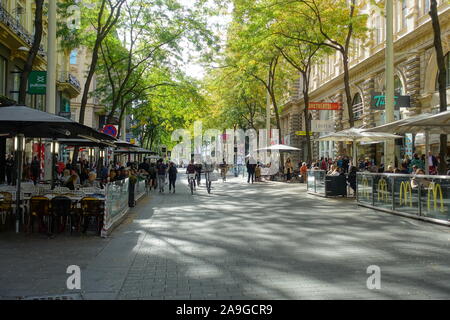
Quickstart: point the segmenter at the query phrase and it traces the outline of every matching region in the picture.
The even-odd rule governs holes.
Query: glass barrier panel
[[[413,181],[412,177],[401,176],[397,177],[394,177],[394,210],[411,214],[420,215],[419,188]]]
[[[374,175],[373,178],[373,183],[374,187],[373,190],[374,202],[374,206],[392,210],[392,179],[390,176],[378,175]]]
[[[325,180],[326,172],[321,170],[315,172],[316,174],[316,193],[318,193],[324,195],[326,194],[325,189]]]
[[[373,177],[370,175],[358,174],[357,177],[357,186],[358,198],[358,202],[363,203],[368,205],[372,205],[373,181]]]
[[[314,181],[315,183],[315,178],[314,171],[312,171],[308,170],[307,175],[307,191],[310,192],[315,192]]]
[[[436,219],[441,220],[448,222],[450,218],[449,209],[450,211],[450,179],[446,179],[434,178],[428,179],[421,177],[417,179],[420,183],[422,187],[421,192],[421,200],[422,206],[421,210],[422,216]]]

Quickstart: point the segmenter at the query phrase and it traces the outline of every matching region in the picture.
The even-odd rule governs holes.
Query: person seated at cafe
[[[331,165],[330,168],[330,169],[327,173],[327,175],[330,175],[335,171],[336,167],[335,165]]]
[[[77,180],[79,179],[77,175],[74,174],[70,176],[70,177],[64,185],[64,187],[66,187],[70,189],[71,190],[75,190],[75,186],[77,185]]]
[[[394,170],[392,166],[390,165],[388,165],[388,167],[386,171],[384,172],[387,173],[394,173]]]
[[[336,167],[331,174],[328,175],[331,176],[337,176],[341,175],[341,171],[343,171],[343,169],[339,167]]]
[[[431,181],[425,178],[419,177],[416,176],[421,175],[425,175],[425,171],[423,169],[419,168],[415,173],[414,177],[411,180],[411,187],[414,188],[418,188],[419,185],[423,187],[421,188],[428,188],[431,182]]]
[[[70,170],[66,169],[63,172],[63,174],[61,178],[60,179],[62,183],[63,186],[66,182],[67,182],[71,175],[70,174]]]
[[[110,172],[108,180],[109,182],[113,182],[117,180],[117,175],[116,171],[112,169],[111,171],[110,169]]]
[[[399,170],[401,174],[409,174],[408,164],[407,162],[403,162],[401,165],[401,166],[400,170]]]
[[[88,178],[83,185],[83,187],[91,187],[100,188],[100,184],[96,180],[97,176],[95,172],[90,172]]]

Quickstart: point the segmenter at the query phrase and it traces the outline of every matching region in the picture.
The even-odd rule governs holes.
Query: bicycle
[[[195,174],[188,174],[188,183],[191,191],[191,195],[193,195],[195,187],[195,182],[196,178]]]

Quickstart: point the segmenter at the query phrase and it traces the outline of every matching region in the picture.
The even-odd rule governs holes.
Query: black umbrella
[[[24,106],[7,106],[5,107],[0,107],[0,134],[4,134],[8,133],[13,136],[18,134],[22,134],[27,137],[40,138],[76,138],[80,137],[85,138],[92,138],[97,140],[116,141],[114,137],[110,136],[74,121],[60,116]]]
[[[16,207],[16,231],[18,231],[20,216],[20,197],[22,170],[22,145],[24,137],[37,138],[50,138],[54,139],[61,138],[85,138],[91,140],[104,140],[115,141],[116,139],[103,133],[97,131],[89,127],[66,118],[24,106],[0,106],[0,134],[14,136],[18,136],[17,165],[17,184]],[[54,169],[54,165],[52,168],[52,176]]]

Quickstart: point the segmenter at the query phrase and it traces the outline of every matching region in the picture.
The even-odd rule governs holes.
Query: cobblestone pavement
[[[82,268],[82,289],[78,292],[86,299],[432,299],[450,299],[450,235],[449,228],[358,207],[352,200],[326,199],[306,194],[306,186],[301,184],[265,183],[249,185],[240,178],[231,178],[226,182],[214,182],[212,195],[208,195],[203,185],[192,197],[182,175],[178,182],[176,194],[153,194],[138,204],[129,217],[107,240],[94,237],[62,236],[50,240],[37,236],[0,235],[0,297],[7,298],[31,295],[74,293],[67,290],[65,268],[72,263]],[[381,290],[367,290],[367,268],[373,264],[381,268]]]

